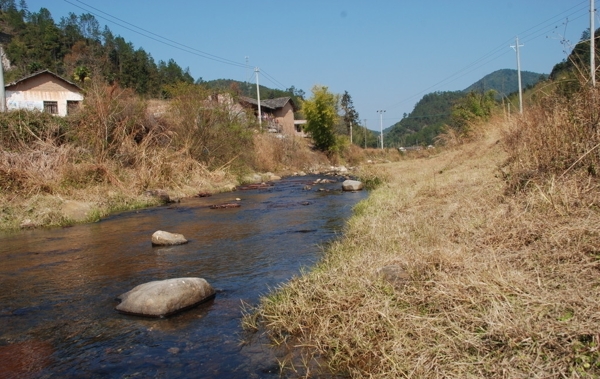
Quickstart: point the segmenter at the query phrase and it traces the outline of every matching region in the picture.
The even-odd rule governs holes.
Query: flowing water
[[[341,183],[316,185],[310,191],[303,188],[318,177],[287,178],[266,189],[256,189],[216,195],[211,197],[185,199],[178,204],[116,215],[96,223],[51,230],[30,230],[0,237],[0,378],[278,378],[277,361],[273,352],[262,343],[241,344],[243,332],[241,327],[242,303],[256,305],[260,297],[316,262],[322,252],[322,246],[339,235],[355,204],[366,197],[366,192],[341,192]],[[114,310],[117,296],[142,283],[177,277],[203,277],[217,290],[216,299],[167,319],[150,319],[120,314]],[[188,244],[170,247],[153,247],[150,242],[152,233],[157,230],[181,233],[189,240]],[[210,205],[232,202],[241,197],[240,208],[210,209]]]

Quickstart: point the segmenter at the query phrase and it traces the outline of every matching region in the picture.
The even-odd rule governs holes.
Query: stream
[[[176,204],[118,214],[95,223],[55,229],[26,230],[0,236],[0,378],[279,378],[276,354],[264,343],[241,344],[244,333],[241,327],[243,304],[256,305],[261,297],[318,261],[325,245],[340,236],[355,204],[367,196],[367,192],[341,192],[341,182],[312,185],[319,176],[285,178],[270,187],[214,195],[210,197],[187,198]],[[202,277],[217,290],[216,299],[166,319],[152,319],[120,314],[114,310],[116,297],[142,283],[178,277]],[[152,247],[151,236],[157,229],[183,234],[190,243],[169,247]],[[211,205],[235,202],[237,197],[241,199],[239,208],[211,209]]]

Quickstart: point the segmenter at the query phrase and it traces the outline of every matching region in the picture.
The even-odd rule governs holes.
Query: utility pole
[[[259,68],[257,67],[255,68],[256,80],[257,97],[258,109],[258,113],[259,129],[262,130],[262,121],[261,104],[260,99],[259,80]]]
[[[518,78],[519,96],[519,105],[521,115],[523,113],[522,96],[521,72],[520,63],[520,58],[519,47],[523,47],[525,45],[519,45],[518,35],[516,38],[516,42],[515,46],[510,46],[516,51],[517,63]]]
[[[590,0],[590,65],[591,81],[592,87],[595,87],[595,73],[596,69],[595,60],[595,36],[594,21],[595,13],[594,0]]]
[[[352,122],[350,122],[350,140],[351,144],[353,143],[352,126]]]
[[[383,139],[382,124],[382,117],[384,112],[385,114],[386,110],[379,110],[376,112],[380,114],[380,135],[381,145],[381,149],[383,149],[384,143]]]
[[[4,76],[3,60],[4,52],[2,46],[0,46],[0,112],[5,112],[6,110],[6,97],[5,93]]]
[[[364,147],[366,150],[367,146],[367,119],[364,119]]]
[[[245,56],[245,61],[246,71],[244,80],[245,86],[245,90],[249,88],[250,87],[250,83],[249,82],[250,78],[249,74],[250,68],[248,64],[249,62],[249,56]]]

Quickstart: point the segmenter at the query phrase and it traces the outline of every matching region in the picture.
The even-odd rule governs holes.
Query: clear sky
[[[342,94],[348,91],[362,120],[366,119],[368,128],[378,130],[380,121],[377,110],[384,110],[383,128],[389,127],[411,111],[424,94],[436,91],[462,90],[488,74],[500,69],[517,67],[516,53],[511,47],[519,36],[521,70],[549,74],[555,64],[563,60],[590,25],[590,0],[302,0],[292,1],[270,0],[81,0],[26,0],[29,10],[36,13],[43,6],[50,11],[56,23],[71,12],[77,14],[92,13],[103,28],[106,24],[111,31],[152,55],[155,61],[173,59],[183,68],[188,68],[195,79],[230,79],[255,82],[254,68],[258,66],[260,84],[272,88],[286,89],[293,85],[310,96],[312,87],[317,84],[329,87],[331,92]],[[600,27],[600,20],[596,13],[595,28]]]

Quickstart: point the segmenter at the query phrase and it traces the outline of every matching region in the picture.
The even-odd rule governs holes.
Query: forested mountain
[[[252,98],[257,99],[256,83],[244,82],[228,79],[216,79],[218,80],[202,81],[202,84],[209,88],[225,91],[228,91],[241,96],[251,97]],[[272,99],[280,97],[291,97],[295,105],[299,107],[304,99],[305,94],[303,90],[298,90],[293,86],[284,90],[269,88],[259,84],[261,99]]]
[[[501,98],[503,96],[507,96],[518,91],[518,71],[513,69],[501,69],[487,75],[470,86],[466,88],[463,92],[469,92],[473,91],[480,92],[486,92],[493,89],[497,94],[497,98]],[[538,82],[547,78],[547,75],[526,71],[521,71],[521,78],[522,86],[524,89],[533,87]]]
[[[42,8],[36,12],[30,12],[23,0],[17,6],[14,0],[0,0],[0,40],[11,67],[5,72],[5,81],[9,82],[29,74],[45,69],[50,70],[61,76],[81,83],[93,77],[100,77],[109,83],[118,82],[121,86],[135,90],[140,95],[155,97],[161,96],[165,86],[179,82],[195,82],[188,69],[183,69],[173,60],[155,62],[151,55],[142,48],[135,48],[132,43],[119,36],[115,36],[106,25],[103,30],[93,15],[89,14],[76,15],[71,13],[56,23],[48,9]]]
[[[484,93],[493,90],[496,94],[496,100],[518,91],[518,82],[517,71],[512,69],[502,69],[487,75],[462,91],[435,92],[425,95],[415,106],[412,112],[404,116],[402,120],[388,128],[384,133],[384,140],[387,146],[399,146],[428,145],[433,143],[435,138],[441,131],[444,126],[452,123],[451,117],[453,106],[471,92]],[[541,80],[545,79],[545,75],[526,71],[521,73],[522,84],[523,88],[531,87]]]
[[[138,95],[157,98],[168,96],[167,86],[181,82],[190,83],[201,83],[211,88],[226,90],[242,95],[256,98],[256,88],[254,84],[222,79],[205,82],[200,77],[195,81],[188,69],[184,69],[173,60],[155,62],[152,56],[141,47],[137,48],[120,36],[115,36],[107,26],[102,27],[93,15],[87,14],[78,15],[71,13],[56,23],[48,9],[42,8],[36,12],[29,11],[24,0],[17,5],[15,0],[0,0],[0,41],[11,67],[5,72],[5,83],[10,82],[37,71],[47,69],[67,79],[82,83],[93,78],[100,78],[108,83],[117,83],[123,87],[133,89]],[[262,99],[290,96],[298,106],[305,93],[292,87],[285,90],[271,89],[260,85]]]
[[[431,144],[433,140],[440,132],[442,127],[447,124],[450,118],[451,109],[458,99],[464,97],[465,93],[461,91],[448,91],[444,92],[435,92],[425,95],[415,106],[412,112],[404,117],[401,121],[393,125],[384,132],[384,141],[387,146],[409,146],[421,144]]]

